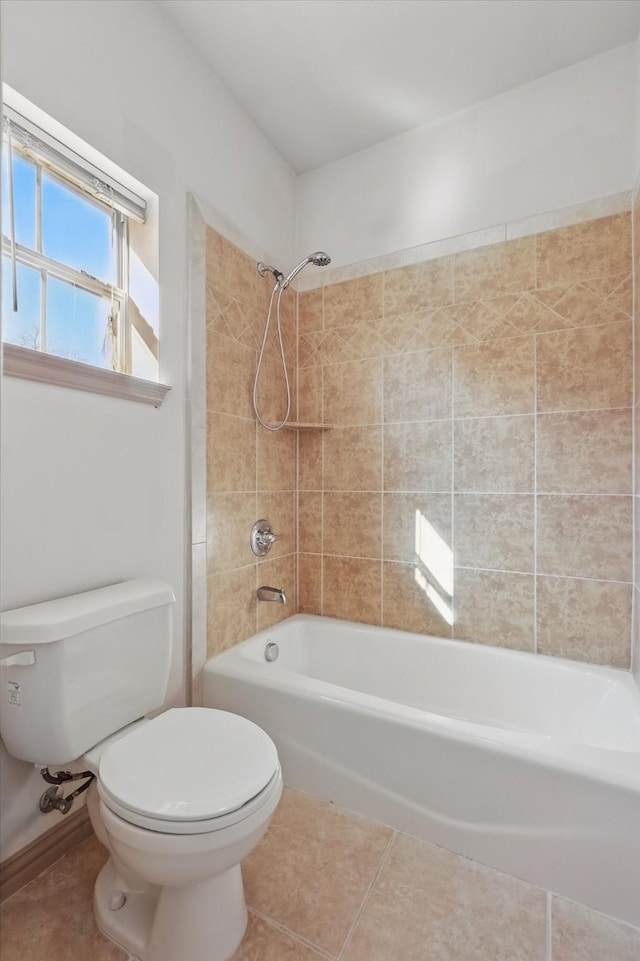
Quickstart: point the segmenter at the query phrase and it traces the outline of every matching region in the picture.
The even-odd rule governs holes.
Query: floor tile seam
[[[290,938],[305,947],[311,950],[327,961],[337,961],[337,955],[333,955],[313,942],[287,927],[287,926],[261,911],[253,907],[248,906],[248,913],[252,915]]]
[[[343,961],[345,951],[360,920],[380,874],[388,860],[398,832],[392,829],[392,833],[387,842],[362,899],[361,903],[347,932],[337,956],[337,961]]]

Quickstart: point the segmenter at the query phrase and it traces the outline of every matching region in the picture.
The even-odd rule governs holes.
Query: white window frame
[[[134,311],[129,311],[129,216],[144,222],[146,202],[15,111],[5,106],[4,128],[10,127],[12,153],[19,155],[36,169],[36,250],[13,242],[7,236],[2,236],[2,254],[39,272],[41,277],[40,349],[33,349],[3,342],[3,370],[5,374],[159,405],[170,388],[165,385],[131,376],[133,329],[157,361],[159,349],[157,337],[149,324]],[[44,173],[109,215],[113,219],[116,250],[116,277],[113,285],[46,256],[42,251],[42,178]],[[46,352],[46,284],[49,277],[56,278],[112,302],[111,322],[116,325],[112,368],[97,367],[51,354]]]

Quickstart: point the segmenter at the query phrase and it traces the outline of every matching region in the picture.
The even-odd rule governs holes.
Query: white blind
[[[12,140],[20,145],[29,153],[46,165],[56,168],[72,181],[100,200],[142,223],[146,220],[146,204],[145,200],[51,135],[13,109],[5,105],[3,111],[5,124],[10,123]]]

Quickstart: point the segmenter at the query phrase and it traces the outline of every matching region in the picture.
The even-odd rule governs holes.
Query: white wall
[[[633,184],[633,146],[635,67],[635,44],[630,44],[519,88],[436,123],[424,126],[302,176],[297,181],[297,249],[302,250],[326,249],[336,267],[629,190]]]
[[[3,76],[8,84],[157,193],[160,201],[161,377],[174,388],[160,410],[128,402],[4,377],[2,395],[2,605],[5,609],[143,574],[165,579],[175,589],[177,652],[172,671],[170,700],[182,698],[187,556],[191,544],[186,524],[187,364],[186,282],[187,270],[186,193],[193,192],[238,237],[249,237],[255,249],[288,264],[292,259],[294,180],[291,171],[157,7],[141,0],[46,0],[5,0],[2,5]],[[0,803],[3,813],[2,859],[10,855],[60,818],[35,814],[35,805],[44,785],[32,768],[4,756]]]

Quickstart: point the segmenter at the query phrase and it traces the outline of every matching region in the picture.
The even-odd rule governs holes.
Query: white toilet
[[[265,732],[248,720],[226,712],[202,708],[174,708],[150,720],[146,716],[162,707],[166,692],[171,658],[172,591],[165,584],[147,580],[135,580],[1,614],[0,656],[3,667],[3,688],[13,694],[0,700],[0,732],[10,755],[43,767],[54,767],[78,758],[96,777],[88,792],[88,807],[94,830],[111,855],[96,882],[94,897],[95,918],[101,931],[141,961],[226,961],[238,947],[248,923],[240,865],[264,834],[282,793],[282,778],[276,748]]]

